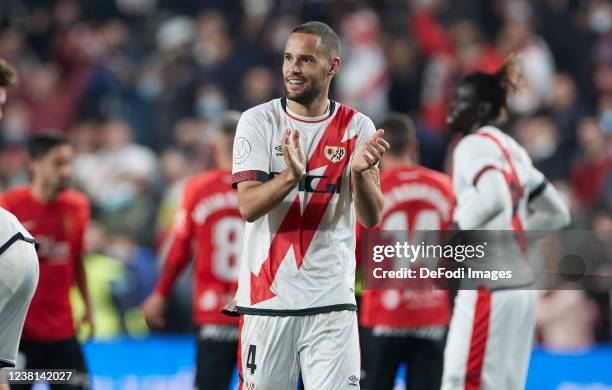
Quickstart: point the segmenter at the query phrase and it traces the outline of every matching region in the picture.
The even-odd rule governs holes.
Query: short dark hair
[[[223,135],[229,138],[234,138],[235,136],[236,130],[241,114],[239,111],[232,110],[228,110],[214,117],[211,124],[214,130],[219,131]]]
[[[14,67],[4,60],[0,59],[0,88],[7,88],[17,84],[18,78],[17,73]]]
[[[28,148],[31,160],[35,161],[43,157],[52,149],[58,146],[69,145],[70,143],[69,139],[64,135],[60,133],[56,132],[46,132],[37,135],[31,138],[28,144]]]
[[[321,37],[321,45],[330,56],[338,56],[340,53],[340,39],[334,30],[328,25],[322,22],[316,21],[309,21],[294,28],[291,32],[291,34],[296,33],[301,33],[315,35]]]
[[[417,140],[415,125],[412,119],[408,115],[397,112],[392,112],[385,116],[383,120],[378,124],[377,128],[381,128],[385,130],[384,137],[390,145],[389,153],[394,156],[401,156],[410,145],[414,144]]]

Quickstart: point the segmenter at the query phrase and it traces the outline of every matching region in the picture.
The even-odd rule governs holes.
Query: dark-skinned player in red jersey
[[[89,200],[77,190],[69,189],[74,151],[68,139],[64,135],[53,133],[42,133],[30,140],[29,147],[32,177],[31,184],[6,192],[0,199],[0,205],[14,214],[35,239],[38,245],[38,255],[40,263],[40,279],[26,318],[20,350],[26,357],[26,369],[69,369],[76,370],[72,384],[52,384],[51,389],[89,389],[85,360],[80,345],[75,336],[76,332],[69,296],[70,287],[76,284],[85,304],[85,315],[83,319],[93,334],[93,325],[83,263],[84,235],[90,216]],[[16,389],[27,389],[32,385],[12,385]]]
[[[200,389],[228,389],[236,362],[236,351],[238,347],[238,318],[224,315],[220,311],[234,296],[237,285],[238,269],[244,229],[244,221],[238,209],[237,191],[231,187],[232,147],[234,136],[240,113],[229,110],[213,121],[213,154],[217,168],[190,178],[185,185],[180,208],[175,219],[171,240],[171,244],[163,270],[154,293],[144,302],[142,309],[148,323],[155,327],[163,324],[167,298],[178,277],[187,264],[193,251],[195,259],[193,306],[194,322],[198,327],[196,387]]]
[[[439,389],[441,381],[445,332],[450,318],[449,298],[446,291],[426,287],[409,288],[401,290],[365,290],[361,300],[360,323],[362,330],[362,348],[364,377],[362,383],[365,390],[393,390],[398,367],[402,361],[407,363],[406,381],[408,388],[416,390]],[[382,222],[378,229],[406,232],[413,236],[422,231],[443,231],[451,225],[455,201],[453,195],[451,178],[447,175],[418,165],[418,143],[414,124],[406,114],[391,113],[377,126],[385,129],[385,135],[391,147],[381,160],[381,187],[385,201]]]

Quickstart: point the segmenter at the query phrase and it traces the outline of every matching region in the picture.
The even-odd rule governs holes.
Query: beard
[[[60,179],[54,188],[56,194],[64,191],[70,188],[72,183],[72,180],[69,178],[65,179]]]
[[[285,90],[285,94],[288,99],[300,104],[306,106],[313,102],[316,98],[320,96],[324,88],[325,77],[310,80],[309,79],[310,83],[306,84],[304,89],[298,93],[292,93],[287,89],[286,82],[284,85]]]

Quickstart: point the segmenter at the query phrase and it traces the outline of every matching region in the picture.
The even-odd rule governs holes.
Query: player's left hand
[[[164,316],[166,308],[167,303],[165,298],[161,294],[154,292],[143,302],[140,308],[145,320],[150,327],[155,328],[159,328],[165,326],[165,320]]]
[[[378,129],[368,140],[359,146],[352,161],[351,170],[356,173],[362,173],[376,165],[382,156],[390,147],[389,143],[382,138],[384,131],[383,129]]]

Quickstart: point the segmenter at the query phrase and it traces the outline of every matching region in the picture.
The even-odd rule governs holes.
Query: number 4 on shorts
[[[250,370],[251,375],[254,375],[254,373],[257,367],[255,363],[256,359],[256,346],[254,345],[249,345],[248,353],[247,355],[246,368]]]

